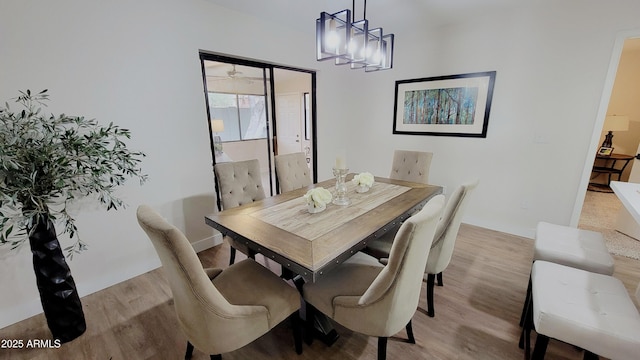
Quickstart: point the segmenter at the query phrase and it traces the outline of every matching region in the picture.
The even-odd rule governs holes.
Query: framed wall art
[[[397,80],[395,86],[395,97],[393,134],[451,136],[486,138],[487,129],[496,73],[496,71],[483,72],[405,80]]]

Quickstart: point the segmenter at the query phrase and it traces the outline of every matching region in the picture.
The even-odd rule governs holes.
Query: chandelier
[[[316,21],[316,53],[318,61],[334,59],[336,65],[349,65],[351,69],[360,69],[364,68],[366,72],[392,69],[394,38],[394,34],[383,34],[383,28],[370,28],[366,16],[366,0],[364,2],[363,20],[355,21],[355,0],[353,0],[352,7],[353,11],[347,9],[331,14],[323,11]]]

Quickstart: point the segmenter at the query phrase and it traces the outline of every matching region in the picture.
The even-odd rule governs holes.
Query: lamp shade
[[[603,129],[605,131],[627,131],[629,128],[629,120],[628,116],[616,115],[611,115],[605,117],[605,123]]]
[[[220,132],[224,132],[224,120],[220,119],[212,119],[211,122],[212,132],[218,133]]]

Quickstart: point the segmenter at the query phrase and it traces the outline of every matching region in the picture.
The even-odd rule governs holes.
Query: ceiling
[[[376,26],[380,26],[392,33],[394,25],[398,26],[422,23],[428,23],[434,26],[442,25],[487,12],[492,12],[503,8],[507,8],[522,4],[523,0],[374,0],[367,2],[367,19]],[[330,13],[341,11],[345,9],[352,9],[353,1],[343,0],[271,0],[267,1],[243,0],[206,0],[220,6],[276,22],[286,27],[294,28],[300,31],[315,32],[315,20],[323,10]],[[363,0],[355,0],[355,17],[357,21],[362,18]]]

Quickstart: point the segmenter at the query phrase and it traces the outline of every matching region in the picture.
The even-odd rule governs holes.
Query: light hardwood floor
[[[404,330],[389,341],[387,359],[523,359],[523,352],[517,346],[520,330],[518,322],[525,293],[532,255],[532,240],[462,224],[452,262],[444,273],[444,287],[435,287],[435,318],[427,318],[424,284],[419,307],[413,318],[413,327],[417,343],[413,345],[400,341],[406,337]],[[87,332],[79,338],[56,349],[0,350],[0,359],[183,359],[186,340],[179,327],[173,308],[170,290],[160,268],[86,297],[82,299],[88,325]],[[302,355],[296,355],[288,322],[284,322],[269,333],[243,348],[223,355],[226,360],[267,359],[313,360],[322,359],[376,359],[377,340],[336,326],[341,338],[330,347],[317,340],[310,346],[304,345]],[[0,330],[0,339],[46,339],[50,337],[42,314]],[[631,294],[640,280],[640,261],[616,256],[616,276],[624,282]],[[227,244],[201,252],[199,256],[205,267],[226,267],[229,251]],[[569,345],[551,340],[546,359],[581,359],[583,354]],[[208,359],[208,355],[195,350],[193,359]],[[276,272],[279,267],[269,264]]]

